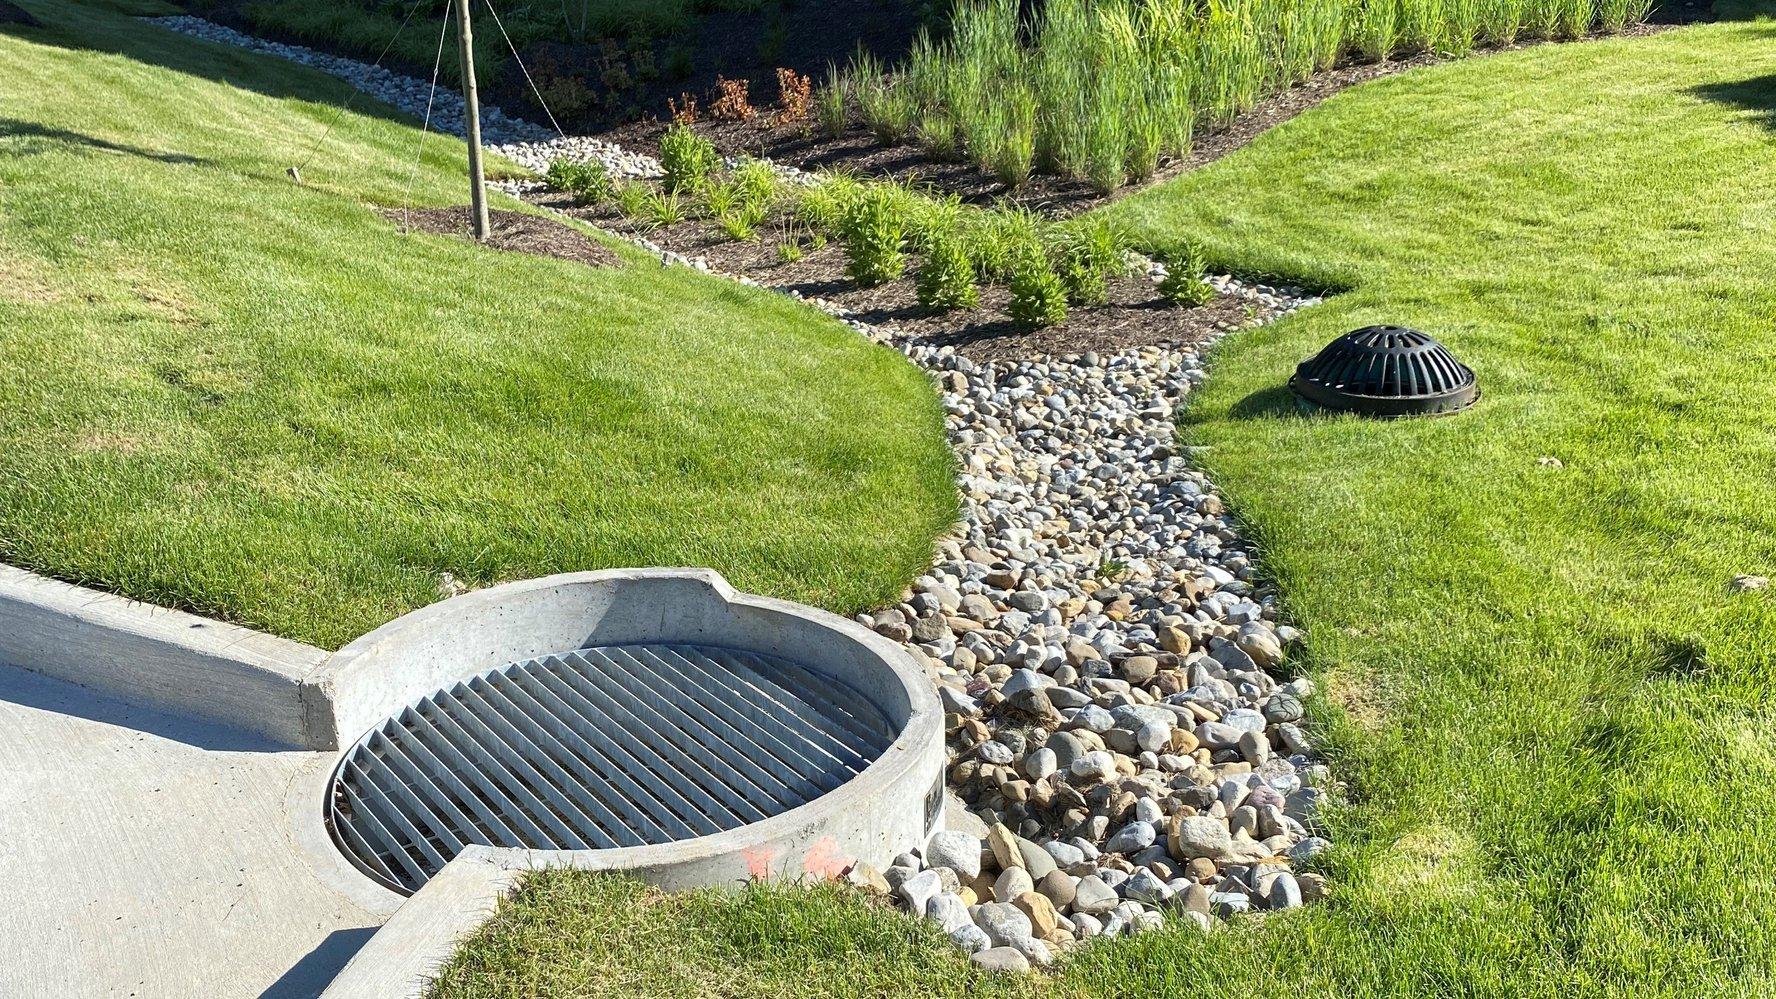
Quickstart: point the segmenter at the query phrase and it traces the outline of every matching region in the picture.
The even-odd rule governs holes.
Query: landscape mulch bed
[[[1266,98],[1225,125],[1200,129],[1186,155],[1164,161],[1153,177],[1105,196],[1080,181],[1034,174],[1024,186],[1012,191],[970,163],[933,161],[914,145],[883,146],[855,119],[842,137],[828,137],[811,121],[780,124],[770,110],[762,110],[752,119],[744,122],[700,120],[694,126],[726,156],[759,156],[807,170],[851,169],[866,177],[891,177],[899,181],[917,180],[976,205],[1002,201],[1041,210],[1052,216],[1070,216],[1174,178],[1236,151],[1264,132],[1299,115],[1351,86],[1444,60],[1433,54],[1375,63],[1349,63],[1318,74],[1300,84]],[[650,152],[656,150],[669,122],[653,118],[617,127],[599,136],[627,148]],[[1622,32],[1631,36],[1666,30],[1671,24],[1644,24]],[[1509,48],[1557,43],[1531,42]]]
[[[1163,162],[1159,171],[1139,185],[1126,187],[1106,196],[1080,181],[1034,174],[1024,186],[1012,191],[968,162],[937,162],[912,145],[883,146],[856,120],[840,138],[829,137],[810,122],[779,124],[771,112],[762,111],[748,122],[699,120],[694,127],[726,156],[759,156],[807,170],[849,169],[869,178],[887,176],[902,181],[915,180],[956,195],[972,205],[1003,201],[1040,209],[1050,215],[1072,215],[1196,169],[1244,146],[1261,133],[1291,119],[1351,86],[1438,61],[1435,56],[1425,55],[1396,61],[1347,65],[1319,74],[1306,82],[1265,99],[1227,125],[1200,131],[1187,154]],[[619,127],[599,136],[625,147],[652,152],[670,123],[651,119]]]
[[[772,226],[761,227],[759,240],[735,242],[711,222],[694,220],[667,227],[653,227],[625,217],[611,207],[578,207],[566,196],[546,195],[534,199],[617,233],[643,237],[657,245],[692,258],[703,258],[713,270],[750,278],[775,289],[830,301],[851,310],[859,321],[893,328],[905,335],[939,344],[952,344],[975,359],[1022,359],[1048,355],[1114,351],[1149,345],[1184,346],[1198,343],[1221,331],[1245,325],[1257,316],[1246,299],[1225,295],[1200,308],[1178,308],[1161,297],[1152,281],[1143,275],[1112,280],[1107,305],[1071,307],[1065,323],[1028,331],[1007,317],[1008,289],[982,286],[979,310],[933,311],[918,304],[914,280],[918,259],[909,253],[906,277],[874,288],[861,288],[846,275],[844,251],[833,242],[819,249],[806,248],[802,259],[788,263],[777,256],[778,235]]]
[[[581,231],[554,218],[504,210],[490,210],[490,236],[485,245],[501,250],[552,257],[595,266],[615,265],[619,260],[611,251]],[[471,209],[465,205],[456,207],[412,209],[382,208],[377,210],[401,230],[468,238],[473,235]]]

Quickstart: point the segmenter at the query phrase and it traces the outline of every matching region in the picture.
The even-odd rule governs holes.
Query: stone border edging
[[[54,580],[13,566],[0,565],[0,661],[151,707],[251,732],[283,745],[320,751],[338,748],[330,698],[310,681],[332,654],[325,650],[235,625]]]

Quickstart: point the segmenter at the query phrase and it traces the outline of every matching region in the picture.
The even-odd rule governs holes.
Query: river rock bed
[[[1045,964],[1059,950],[1094,937],[1143,932],[1172,915],[1208,928],[1216,917],[1299,906],[1325,892],[1321,876],[1293,869],[1330,845],[1313,831],[1331,783],[1300,725],[1310,680],[1277,678],[1300,634],[1279,620],[1275,593],[1264,584],[1220,498],[1173,438],[1173,411],[1207,375],[1197,351],[1151,347],[1119,353],[977,363],[953,350],[914,343],[903,347],[942,384],[951,439],[961,462],[964,521],[902,603],[859,620],[912,650],[938,683],[949,741],[951,786],[987,826],[985,835],[947,830],[880,873],[881,884],[903,907],[931,918],[987,967]]]

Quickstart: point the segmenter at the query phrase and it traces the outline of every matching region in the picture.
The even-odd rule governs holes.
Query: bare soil
[[[584,233],[556,219],[512,211],[490,210],[491,233],[486,245],[500,250],[558,258],[594,266],[617,265],[617,258],[611,251]],[[470,238],[473,232],[470,208],[465,205],[445,208],[407,209],[379,208],[379,212],[400,230]]]

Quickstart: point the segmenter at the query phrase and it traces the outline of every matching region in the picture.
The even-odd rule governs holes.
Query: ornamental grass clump
[[[1027,329],[1053,326],[1065,321],[1067,314],[1066,290],[1043,253],[1025,252],[1014,262],[1010,285],[1011,297],[1009,313],[1014,322]]]
[[[845,133],[847,122],[847,82],[837,66],[829,65],[827,83],[817,92],[814,105],[814,113],[821,131],[831,138],[838,138]]]
[[[919,111],[916,95],[911,89],[889,78],[883,65],[873,54],[861,50],[852,60],[849,76],[849,88],[855,97],[863,122],[884,145],[895,145],[906,139],[912,130]]]
[[[614,199],[622,214],[630,218],[638,218],[646,212],[651,193],[647,185],[640,182],[632,181],[619,185],[614,194]]]
[[[667,227],[687,221],[690,216],[689,206],[677,191],[662,191],[648,193],[645,198],[642,214],[649,224],[656,227]]]
[[[946,231],[934,236],[918,272],[916,289],[919,302],[929,308],[945,310],[978,308],[981,299],[975,280],[974,266],[960,237],[953,231]]]
[[[672,192],[700,190],[720,164],[720,158],[712,142],[699,136],[687,125],[675,124],[667,130],[660,143],[660,160],[666,188]]]
[[[948,39],[938,44],[921,35],[905,62],[892,71],[870,56],[856,58],[847,81],[873,131],[885,142],[915,140],[935,159],[965,158],[1012,188],[1034,171],[1076,178],[1103,192],[1153,174],[1165,158],[1186,153],[1199,118],[1221,125],[1261,100],[1331,67],[1345,54],[1376,61],[1419,52],[1464,53],[1478,44],[1504,44],[1520,37],[1575,37],[1595,28],[1613,32],[1645,18],[1650,0],[1046,0],[1028,17],[1018,0],[956,0]]]
[[[863,287],[874,287],[899,278],[904,270],[905,229],[899,201],[893,188],[885,186],[867,186],[850,206],[842,221],[840,234],[848,259],[847,270],[850,277]]]
[[[967,216],[964,227],[964,235],[970,247],[977,275],[984,283],[998,284],[1009,281],[1021,256],[1042,254],[1047,223],[1037,214],[1023,206],[1001,205],[992,210]]]
[[[820,182],[801,191],[792,214],[796,222],[809,228],[813,233],[823,236],[838,236],[851,205],[861,194],[863,186],[853,175],[843,173],[827,174]]]

